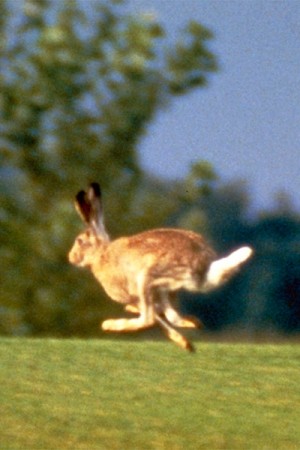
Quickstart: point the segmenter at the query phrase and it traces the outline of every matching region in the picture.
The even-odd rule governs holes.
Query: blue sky
[[[210,44],[211,50],[218,56],[221,70],[211,77],[208,88],[196,90],[188,96],[180,97],[165,110],[158,114],[139,146],[141,161],[145,168],[156,175],[167,178],[181,178],[187,174],[191,162],[201,159],[211,162],[223,181],[242,179],[246,180],[253,208],[270,209],[276,204],[275,195],[283,190],[290,195],[295,209],[300,213],[300,1],[294,0],[127,0],[125,9],[131,13],[151,12],[174,38],[186,22],[192,19],[201,22],[214,32],[215,37]]]

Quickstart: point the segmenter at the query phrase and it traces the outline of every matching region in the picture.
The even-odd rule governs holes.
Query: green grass
[[[170,450],[257,449],[261,450],[300,449],[300,345],[273,345],[197,343],[197,354],[185,353],[167,341],[158,342],[113,340],[66,340],[0,339],[0,450],[9,450],[84,449],[115,450]]]

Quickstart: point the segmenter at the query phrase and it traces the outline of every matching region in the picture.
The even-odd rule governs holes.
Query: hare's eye
[[[82,238],[78,238],[77,241],[79,245],[83,245],[83,241],[84,242]]]

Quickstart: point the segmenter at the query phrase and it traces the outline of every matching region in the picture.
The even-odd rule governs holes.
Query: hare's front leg
[[[137,281],[137,287],[139,295],[139,299],[138,303],[137,308],[140,314],[138,318],[126,319],[111,319],[105,320],[102,324],[102,329],[105,331],[133,331],[150,327],[154,325],[155,321],[155,311],[153,301],[152,289],[147,281],[147,277],[143,274],[139,274]]]

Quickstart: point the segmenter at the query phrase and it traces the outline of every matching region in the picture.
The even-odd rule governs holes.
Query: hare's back
[[[129,264],[152,267],[157,270],[167,270],[173,267],[188,267],[194,270],[201,270],[205,271],[208,265],[214,260],[216,256],[214,252],[206,242],[202,236],[191,231],[171,228],[172,229],[156,229],[143,232],[127,238],[122,238],[118,239],[111,244],[113,250],[118,253],[119,257],[123,256]]]
[[[187,230],[172,228],[163,228],[161,229],[155,229],[146,231],[135,235],[128,238],[128,249],[137,249],[141,252],[156,252],[161,253],[170,252],[176,254],[179,252],[186,252],[199,254],[199,252],[212,251],[202,236],[191,231]]]

